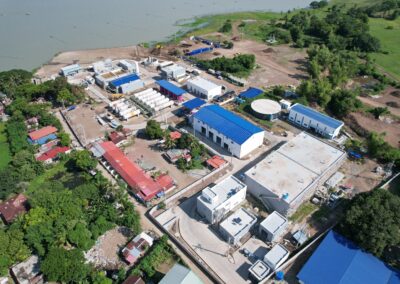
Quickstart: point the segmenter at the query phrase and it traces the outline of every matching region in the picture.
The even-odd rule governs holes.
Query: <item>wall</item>
[[[257,148],[263,144],[264,138],[264,132],[260,132],[253,135],[245,142],[241,145],[240,155],[239,158],[242,158],[249,154]]]

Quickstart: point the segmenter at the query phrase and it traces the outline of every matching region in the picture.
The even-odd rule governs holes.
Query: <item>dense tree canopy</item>
[[[395,246],[400,245],[400,197],[389,192],[383,189],[378,189],[370,192],[358,194],[351,202],[349,208],[345,211],[345,215],[339,226],[340,231],[346,236],[351,239],[363,248],[379,257],[381,257],[385,249],[391,246]]]
[[[209,69],[233,74],[248,73],[255,67],[255,56],[252,54],[242,54],[234,56],[233,58],[227,58],[223,56],[215,58],[211,60],[198,60],[198,64],[204,69],[208,70]]]
[[[151,139],[160,139],[163,137],[164,133],[164,132],[161,127],[160,123],[154,120],[148,120],[147,123],[145,130],[147,136]]]

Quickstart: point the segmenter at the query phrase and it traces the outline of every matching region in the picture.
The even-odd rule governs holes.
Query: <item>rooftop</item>
[[[239,94],[239,97],[248,99],[253,98],[263,93],[264,92],[263,90],[251,87],[245,91]]]
[[[186,91],[172,83],[166,80],[160,80],[155,82],[161,87],[178,96],[182,95],[186,93]],[[167,66],[166,68],[168,68]]]
[[[263,129],[253,124],[241,117],[217,105],[209,105],[202,108],[194,114],[194,117],[208,125],[232,140],[240,145],[247,141],[251,136],[257,133],[263,132]]]
[[[160,284],[200,284],[204,283],[198,278],[198,276],[189,269],[179,264],[175,264],[169,272],[163,277],[159,283]]]
[[[1,203],[0,204],[0,213],[5,221],[7,222],[5,223],[9,223],[12,221],[18,216],[23,213],[27,212],[28,207],[27,204],[27,199],[24,194],[20,194],[16,196],[5,201]]]
[[[183,106],[188,109],[191,110],[195,109],[207,103],[203,100],[199,98],[195,98],[193,99],[192,99],[183,103]]]
[[[227,162],[220,156],[216,155],[212,156],[214,157],[209,158],[206,162],[208,165],[216,169],[219,168]]]
[[[24,284],[28,284],[43,283],[42,278],[40,271],[40,268],[39,257],[35,255],[33,255],[23,262],[17,264],[12,267],[11,266],[11,271],[14,276],[18,281],[19,283]]]
[[[316,250],[303,267],[297,276],[303,283],[312,284],[322,283],[329,284],[363,284],[367,283],[382,284],[400,284],[400,272],[393,269],[371,254],[364,252],[350,241],[344,237],[332,231],[330,231]]]
[[[297,103],[291,107],[291,111],[295,111],[311,118],[317,121],[330,127],[335,129],[342,126],[344,122],[335,119],[331,117],[317,111],[313,109]]]
[[[79,64],[71,64],[73,65],[69,65],[61,68],[62,72],[65,73],[72,72],[70,71],[80,70],[81,68]]]
[[[112,87],[116,88],[124,84],[134,81],[139,80],[140,78],[138,75],[133,73],[134,74],[129,74],[125,76],[119,78],[111,81],[110,84]]]
[[[56,128],[53,126],[47,126],[38,130],[30,132],[29,135],[30,139],[34,141],[47,136],[49,135],[57,132],[57,128]]]
[[[239,234],[244,230],[248,229],[257,221],[257,217],[253,214],[243,208],[240,208],[228,217],[221,223],[220,222],[220,227],[222,228],[232,236],[235,236]]]
[[[188,81],[189,82],[192,84],[197,86],[207,91],[208,91],[212,90],[216,88],[218,88],[222,87],[214,83],[199,76],[195,77],[195,78]]]
[[[277,231],[289,221],[283,216],[276,211],[274,211],[266,218],[260,223],[261,228],[262,227],[269,232],[273,234]]]
[[[280,262],[289,255],[289,251],[282,245],[280,244],[276,244],[264,257],[264,263],[265,261],[268,265],[269,266],[274,266],[270,268],[276,269],[277,264],[278,266]]]
[[[47,160],[56,158],[59,154],[68,152],[71,149],[68,147],[61,147],[57,146],[53,148],[39,156],[37,158],[38,161],[47,161]]]
[[[268,189],[279,197],[285,196],[284,200],[289,204],[293,201],[318,178],[346,153],[333,147],[303,132],[294,138],[275,151],[270,154],[261,161],[246,172],[246,175]]]
[[[281,107],[279,103],[273,100],[267,99],[257,99],[251,103],[251,108],[258,113],[263,114],[275,114],[280,112],[281,111]]]
[[[212,187],[207,187],[203,189],[202,193],[198,198],[203,204],[211,210],[213,210],[228,200],[233,196],[239,191],[246,188],[246,185],[244,184],[234,176],[229,176],[224,179]]]
[[[269,274],[270,270],[270,269],[266,263],[265,263],[261,260],[257,260],[249,269],[249,271],[256,279],[260,281],[266,277]]]

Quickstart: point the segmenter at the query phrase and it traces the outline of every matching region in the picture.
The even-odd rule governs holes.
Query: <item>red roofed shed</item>
[[[51,161],[54,159],[59,155],[57,154],[65,153],[71,150],[70,149],[69,147],[55,147],[53,148],[36,158],[39,161],[44,161],[42,162]]]
[[[47,126],[38,130],[30,132],[29,135],[29,136],[33,141],[37,140],[41,138],[57,132],[57,128],[56,128],[53,126]]]
[[[220,167],[227,162],[221,157],[216,155],[214,156],[213,157],[208,159],[207,162],[208,165],[216,169]]]

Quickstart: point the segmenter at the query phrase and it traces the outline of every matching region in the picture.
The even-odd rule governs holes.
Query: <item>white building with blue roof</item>
[[[199,132],[220,146],[228,151],[233,155],[239,158],[243,158],[262,145],[264,137],[264,130],[239,116],[217,105],[209,105],[202,108],[193,115],[193,126],[196,131]]]
[[[344,124],[343,122],[335,119],[319,112],[313,109],[297,103],[291,107],[288,118],[290,122],[307,129],[313,130],[315,132],[329,139],[333,139],[339,135],[340,131]]]

